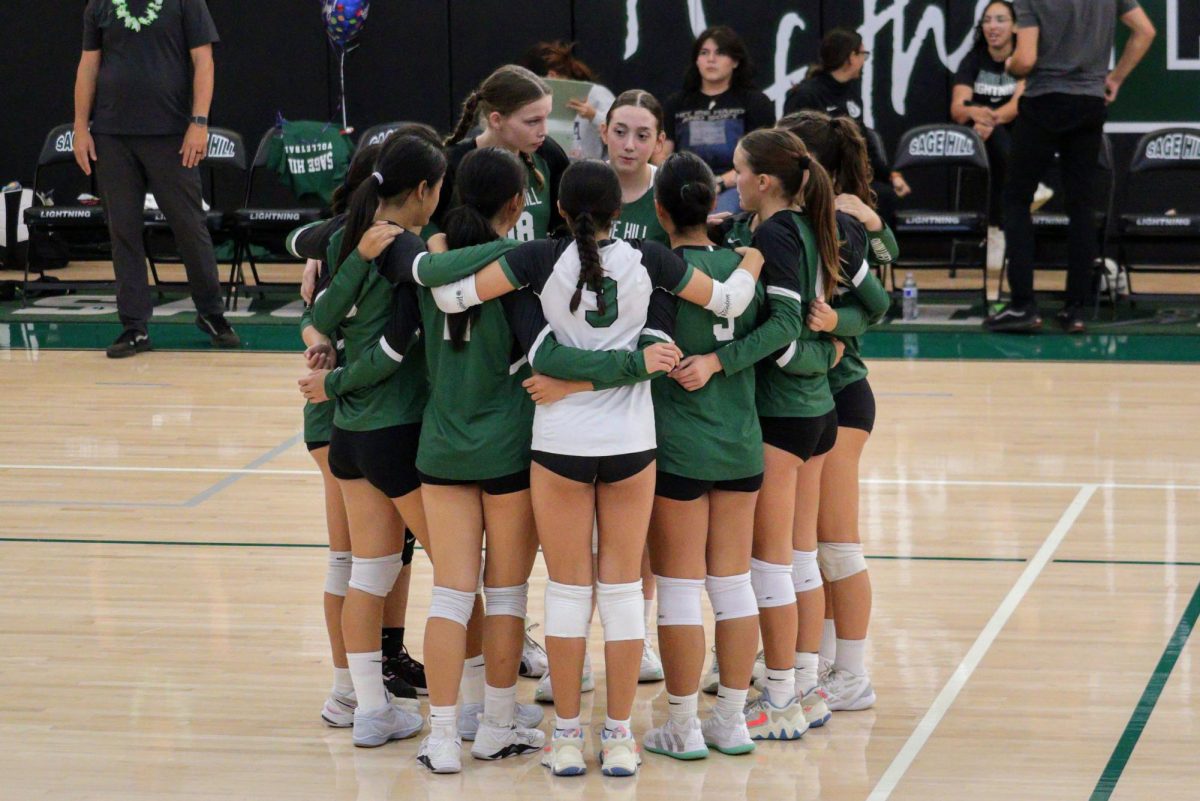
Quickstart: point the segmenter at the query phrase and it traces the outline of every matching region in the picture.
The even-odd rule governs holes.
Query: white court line
[[[131,472],[216,474],[227,475],[319,475],[321,471],[313,469],[230,468],[212,467],[168,467],[146,466],[116,466],[92,465],[0,464],[0,470],[37,470],[71,472]]]
[[[881,777],[866,801],[886,801],[924,746],[1045,566],[1049,563],[1054,553],[1099,486],[1095,483],[1082,486],[1074,499],[994,613],[915,729]]]

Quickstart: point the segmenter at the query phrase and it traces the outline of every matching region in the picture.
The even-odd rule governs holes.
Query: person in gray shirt
[[[1008,73],[1026,81],[1012,137],[1012,158],[1003,197],[1011,302],[984,321],[991,331],[1030,331],[1042,326],[1033,292],[1034,231],[1030,207],[1037,186],[1058,153],[1069,221],[1067,290],[1064,306],[1056,319],[1069,334],[1085,331],[1082,312],[1088,301],[1093,267],[1099,250],[1095,219],[1099,155],[1108,105],[1116,100],[1123,82],[1146,54],[1157,31],[1136,0],[1015,0],[1018,21],[1017,46],[1008,63]],[[1108,70],[1118,19],[1132,31],[1116,68]]]

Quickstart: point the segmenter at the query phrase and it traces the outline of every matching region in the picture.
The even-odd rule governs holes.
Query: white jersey
[[[601,286],[606,310],[601,314],[598,294],[584,286],[578,308],[572,313],[569,305],[579,283],[580,267],[578,249],[573,240],[549,240],[526,243],[500,260],[514,284],[530,286],[539,298],[549,328],[562,345],[595,351],[614,350],[634,352],[643,336],[669,342],[675,303],[666,295],[664,303],[652,303],[656,288],[676,292],[686,284],[692,270],[677,255],[657,243],[636,240],[601,242],[600,253],[605,275]],[[574,394],[555,403],[535,408],[532,450],[565,455],[602,456],[642,452],[656,447],[654,416],[649,381],[631,385]]]

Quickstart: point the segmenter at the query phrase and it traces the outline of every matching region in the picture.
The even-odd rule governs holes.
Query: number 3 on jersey
[[[520,216],[513,228],[509,233],[509,237],[520,242],[528,242],[533,241],[537,238],[532,214],[525,210]]]
[[[722,319],[719,323],[713,326],[713,334],[716,341],[721,342],[733,341],[735,334],[735,329],[736,319]]]
[[[611,326],[616,320],[618,316],[618,299],[617,282],[610,278],[606,277],[601,280],[601,291],[600,295],[604,301],[605,311],[602,313],[597,310],[585,312],[585,318],[588,324],[594,328],[606,328]],[[597,306],[600,305],[597,298]]]

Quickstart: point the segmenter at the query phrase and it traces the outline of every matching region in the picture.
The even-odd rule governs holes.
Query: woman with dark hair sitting
[[[744,43],[738,34],[726,26],[714,26],[705,30],[695,39],[692,50],[692,64],[685,75],[683,90],[668,99],[665,110],[665,130],[667,139],[662,158],[677,150],[693,152],[706,162],[717,177],[719,192],[715,211],[739,211],[733,155],[737,143],[742,136],[760,128],[773,126],[776,118],[773,103],[751,83],[754,71]]]

